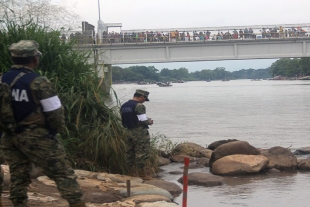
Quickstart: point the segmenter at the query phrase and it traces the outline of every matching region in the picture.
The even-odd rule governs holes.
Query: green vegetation
[[[0,3],[0,11],[5,11],[0,18],[0,66],[1,73],[8,71],[12,65],[8,48],[11,44],[23,39],[36,40],[40,46],[40,50],[43,54],[36,72],[48,77],[55,85],[55,87],[65,109],[66,129],[58,137],[63,143],[70,157],[77,168],[82,169],[96,171],[104,171],[118,173],[122,173],[126,171],[125,153],[126,149],[125,142],[125,131],[121,124],[119,113],[119,100],[117,105],[111,108],[106,106],[104,102],[108,98],[105,92],[101,88],[103,80],[99,78],[94,66],[87,63],[92,52],[80,52],[74,49],[75,42],[66,43],[60,40],[60,32],[44,26],[39,20],[41,18],[32,18],[33,14],[25,15],[28,17],[20,16],[7,6],[15,5],[14,2],[8,1]],[[163,148],[163,142],[158,140],[164,135],[156,135],[151,138],[152,142],[152,149],[151,158],[147,166],[149,170],[156,170],[158,149]],[[29,3],[36,8],[40,8],[41,3],[45,4],[49,1],[25,1],[20,2]],[[170,141],[166,139],[166,151],[170,147],[174,146]]]
[[[289,78],[293,78],[303,76],[309,76],[310,74],[310,58],[281,58],[272,64],[270,68],[270,73],[274,76],[280,76]]]
[[[8,71],[12,65],[8,48],[13,43],[23,39],[31,39],[37,41],[40,45],[40,50],[43,54],[36,72],[46,76],[54,83],[58,94],[65,108],[66,126],[66,130],[58,136],[63,143],[72,160],[76,163],[77,168],[96,171],[104,171],[120,173],[126,171],[125,153],[125,132],[121,124],[119,114],[119,105],[111,108],[107,107],[103,102],[107,99],[105,92],[101,90],[102,81],[95,70],[96,66],[87,64],[91,52],[79,52],[73,49],[74,42],[65,43],[60,40],[60,32],[44,26],[39,18],[35,18],[29,14],[26,19],[16,16],[13,11],[0,2],[0,11],[6,10],[14,15],[7,15],[0,17],[0,69],[2,73]],[[281,59],[274,63],[271,68],[255,70],[253,69],[243,69],[239,71],[231,72],[226,71],[225,68],[217,68],[213,70],[207,69],[190,73],[186,68],[182,68],[170,70],[166,68],[160,71],[154,67],[134,66],[127,68],[113,67],[113,80],[118,81],[122,80],[129,81],[170,81],[183,79],[184,80],[210,80],[228,78],[232,79],[243,78],[248,78],[253,79],[270,77],[269,73],[273,75],[280,75],[293,76],[297,74],[310,75],[310,58],[302,58],[300,59]],[[156,169],[156,156],[159,150],[169,154],[176,145],[161,135],[156,134],[152,138],[152,149],[151,158],[148,164],[149,168]],[[42,5],[34,3],[40,11]],[[8,0],[8,6],[12,2]]]
[[[136,82],[140,81],[149,82],[159,81],[162,82],[182,80],[186,81],[211,80],[234,79],[260,79],[271,78],[270,72],[270,68],[264,69],[244,69],[237,71],[232,72],[226,71],[225,67],[218,67],[213,70],[207,69],[202,70],[189,73],[187,69],[183,67],[178,69],[174,69],[172,70],[165,68],[160,71],[153,66],[132,66],[127,68],[123,68],[116,66],[112,67],[113,73],[112,78],[114,82],[126,81],[127,82]]]
[[[5,22],[6,30],[0,30],[0,52],[1,72],[8,71],[11,65],[8,47],[11,43],[16,42],[22,39],[32,39],[37,41],[40,45],[40,50],[43,54],[37,72],[48,77],[54,84],[65,108],[66,126],[66,130],[60,136],[68,152],[76,162],[77,167],[92,170],[101,170],[105,169],[111,172],[123,172],[126,167],[124,153],[125,149],[124,138],[124,132],[119,120],[118,109],[109,108],[104,105],[105,95],[101,88],[101,81],[98,77],[98,75],[87,62],[89,55],[88,53],[83,53],[73,50],[73,43],[64,43],[59,40],[59,32],[55,31],[47,31],[47,29],[30,22],[26,25],[20,25],[9,21]]]
[[[242,69],[238,71],[229,72],[223,67],[218,67],[213,70],[207,69],[202,70],[189,73],[187,69],[183,67],[178,69],[170,69],[164,68],[160,70],[157,69],[153,66],[132,66],[127,68],[123,68],[116,66],[113,67],[113,75],[112,77],[114,82],[124,81],[129,82],[136,82],[140,81],[149,82],[159,81],[162,82],[182,80],[186,81],[211,80],[234,79],[264,79],[271,78],[276,76],[280,76],[290,78],[294,78],[302,76],[310,76],[310,58],[281,58],[275,62],[269,67],[265,69]]]

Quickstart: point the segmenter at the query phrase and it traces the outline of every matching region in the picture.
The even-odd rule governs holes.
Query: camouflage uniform
[[[10,199],[15,207],[22,207],[27,206],[27,188],[31,182],[29,173],[31,169],[31,163],[42,168],[45,174],[50,178],[54,180],[62,197],[68,201],[70,205],[75,204],[79,206],[84,206],[82,198],[83,194],[76,180],[77,176],[75,175],[64,149],[61,143],[57,140],[56,135],[64,128],[64,110],[56,93],[53,85],[45,76],[38,76],[30,83],[30,89],[34,100],[37,104],[38,108],[34,111],[22,121],[22,130],[14,134],[4,133],[1,139],[1,146],[4,156],[10,167],[11,180],[10,193]],[[11,57],[31,57],[42,54],[38,50],[38,44],[33,41],[21,41],[10,46]],[[29,70],[33,72],[33,69],[20,65],[15,65],[10,69],[19,70]]]
[[[3,182],[4,176],[3,174],[2,169],[3,168],[0,168],[1,172],[0,173],[0,199],[2,195]],[[4,159],[1,148],[0,149],[0,166],[2,163],[3,165],[5,161],[4,160]],[[0,132],[0,139],[2,135],[2,132]]]
[[[143,122],[138,122],[138,126],[137,127],[132,129],[128,129],[128,136],[126,144],[127,144],[126,158],[128,166],[131,168],[131,167],[135,166],[139,169],[144,169],[145,163],[148,158],[149,158],[150,144],[150,136],[147,128],[146,127],[148,124],[148,120]],[[137,104],[136,109],[135,111],[137,115],[144,114],[146,114],[146,110],[145,106],[141,104]]]
[[[149,158],[150,146],[150,138],[148,130],[148,125],[152,125],[152,120],[146,117],[146,109],[143,104],[133,100],[129,100],[129,101],[123,104],[121,108],[122,119],[123,125],[127,130],[128,135],[126,142],[127,148],[126,155],[126,159],[129,169],[136,167],[140,170],[144,169],[146,160]],[[136,92],[137,93],[144,96],[146,98],[145,101],[149,101],[148,96],[149,92],[137,89]],[[124,114],[129,111],[133,118],[127,120]],[[135,104],[134,113],[130,110]],[[145,117],[141,119],[139,118],[134,118],[140,116]]]

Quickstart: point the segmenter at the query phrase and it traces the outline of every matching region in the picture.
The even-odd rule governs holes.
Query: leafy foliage
[[[18,24],[26,24],[30,22],[34,23],[43,27],[49,26],[49,28],[58,29],[65,28],[70,29],[77,28],[77,15],[71,10],[67,7],[63,6],[66,4],[66,0],[62,0],[61,4],[56,4],[51,0],[0,0],[0,15],[4,14],[11,20]]]
[[[97,170],[106,170],[112,172],[120,172],[126,171],[125,154],[124,134],[117,108],[108,108],[104,103],[106,96],[105,92],[101,88],[102,82],[93,66],[88,64],[87,61],[90,56],[90,52],[79,52],[73,48],[74,43],[64,43],[60,40],[58,31],[50,31],[43,27],[39,26],[35,23],[30,22],[26,25],[21,24],[17,24],[13,21],[1,21],[6,24],[4,29],[0,30],[0,52],[1,72],[8,71],[11,65],[8,46],[13,43],[23,39],[31,39],[37,41],[40,45],[40,50],[43,54],[36,72],[46,76],[54,83],[66,112],[66,130],[61,134],[60,138],[64,144],[68,152],[77,163],[78,168]]]
[[[270,68],[270,72],[272,75],[273,76],[279,76],[290,77],[309,76],[310,74],[310,58],[281,58],[272,64]]]
[[[127,171],[126,167],[125,156],[126,149],[125,142],[125,132],[121,124],[119,113],[119,101],[117,100],[117,105],[111,108],[107,107],[104,102],[108,96],[102,88],[103,79],[99,78],[96,70],[97,66],[88,64],[88,61],[94,51],[86,52],[80,52],[75,49],[75,42],[64,43],[60,38],[60,32],[45,26],[39,18],[35,19],[36,16],[44,18],[48,18],[48,14],[39,12],[41,3],[50,5],[48,0],[18,0],[25,8],[13,1],[5,0],[0,2],[0,11],[4,11],[0,17],[0,67],[1,72],[5,72],[9,70],[11,66],[10,55],[8,49],[9,45],[23,39],[34,40],[38,42],[40,46],[40,50],[43,54],[36,72],[48,77],[55,85],[58,94],[65,108],[66,126],[66,130],[57,136],[64,145],[71,158],[78,168],[95,171],[105,171],[119,173]],[[158,76],[157,69],[153,67],[142,67],[133,69],[138,73],[142,73],[141,77],[149,76],[157,80]],[[152,170],[157,167],[157,155],[154,148],[153,149],[146,167]],[[125,77],[128,78],[134,73],[130,70],[126,71]],[[58,7],[53,7],[60,15],[64,10]],[[36,12],[28,13],[30,7]],[[156,147],[153,143],[152,140],[152,147]],[[118,95],[114,92],[116,99]],[[24,18],[23,13],[27,14]],[[36,7],[36,3],[40,6]]]

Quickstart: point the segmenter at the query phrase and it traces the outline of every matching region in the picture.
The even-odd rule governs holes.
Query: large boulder
[[[105,173],[104,172],[102,173],[97,174],[96,179],[108,183],[126,184],[129,179],[131,183],[141,183],[144,181],[141,178],[137,177],[133,177],[125,175],[115,174],[113,174]]]
[[[175,162],[184,162],[184,158],[189,158],[190,162],[195,161],[195,158],[187,155],[181,155],[183,154],[179,155],[176,155],[171,158],[172,161]]]
[[[172,153],[172,154],[177,155],[187,155],[193,157],[206,157],[211,155],[212,151],[205,148],[197,144],[188,142],[189,143],[182,143],[177,145],[174,149]]]
[[[310,171],[310,158],[306,159],[302,159],[298,161],[298,170],[303,171]]]
[[[310,147],[304,147],[296,149],[294,153],[292,154],[297,155],[301,155],[310,154]]]
[[[173,199],[173,197],[170,192],[165,189],[157,187],[153,185],[145,184],[133,183],[131,186],[130,190],[131,196],[142,195],[161,195],[171,200]],[[127,190],[126,186],[123,186],[123,188],[119,189],[119,191],[122,195],[126,196],[127,194]]]
[[[233,175],[246,174],[257,173],[265,169],[268,165],[269,161],[267,157],[260,155],[229,155],[215,161],[212,166],[212,173],[218,175]]]
[[[196,161],[197,166],[198,165],[201,165],[205,167],[209,167],[209,159],[207,158],[200,158],[200,159]]]
[[[209,149],[204,149],[199,151],[200,153],[199,159],[200,158],[206,158],[210,159],[213,151]]]
[[[181,187],[174,183],[162,180],[147,180],[149,181],[144,181],[145,184],[153,185],[160,188],[165,189],[171,193],[174,197],[178,196],[182,193],[182,189]]]
[[[171,203],[169,203],[165,201],[156,201],[158,202],[154,202],[150,203],[151,202],[145,203],[141,203],[135,206],[136,207],[178,207],[180,206],[176,203],[169,202]]]
[[[278,146],[274,147],[273,147],[265,151],[261,151],[262,155],[266,156],[269,160],[268,168],[275,168],[282,171],[293,171],[297,170],[297,159],[295,156],[289,149]]]
[[[149,202],[151,203],[161,201],[167,202],[171,203],[171,200],[168,198],[162,195],[144,194],[140,195],[137,195],[131,196],[127,198],[122,199],[121,201],[124,202],[134,203],[135,205],[135,206],[142,203]]]
[[[161,166],[167,165],[171,163],[171,160],[167,158],[162,157],[158,157],[158,162],[160,167]]]
[[[213,152],[209,162],[209,166],[212,167],[213,163],[217,160],[223,157],[230,155],[238,154],[255,155],[259,155],[260,153],[260,151],[256,148],[249,144],[248,142],[244,141],[233,141],[235,142],[231,142],[224,144],[223,144],[216,148]]]
[[[195,169],[209,167],[209,159],[207,158],[197,158],[197,159],[192,161],[191,159],[188,167],[188,169]],[[184,166],[182,166],[181,169],[184,169]]]
[[[207,149],[209,149],[213,151],[214,150],[221,145],[224,144],[231,142],[238,141],[237,139],[229,139],[227,140],[222,140],[216,141],[212,143],[209,145],[208,145]]]
[[[198,172],[188,173],[188,184],[191,185],[199,185],[208,187],[213,186],[219,186],[224,184],[224,178],[220,176],[204,173]],[[178,179],[178,183],[179,182],[183,184],[183,177],[182,177]]]

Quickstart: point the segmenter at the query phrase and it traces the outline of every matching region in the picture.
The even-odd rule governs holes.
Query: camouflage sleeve
[[[140,103],[138,103],[135,109],[135,111],[138,117],[138,125],[143,125],[145,126],[150,125],[149,118],[147,118],[146,113],[146,109],[144,105]]]
[[[47,121],[47,126],[51,133],[56,134],[62,131],[65,125],[64,116],[64,109],[57,95],[54,87],[52,83],[44,76],[39,76],[33,80],[30,86],[32,90],[36,95],[41,105]]]

